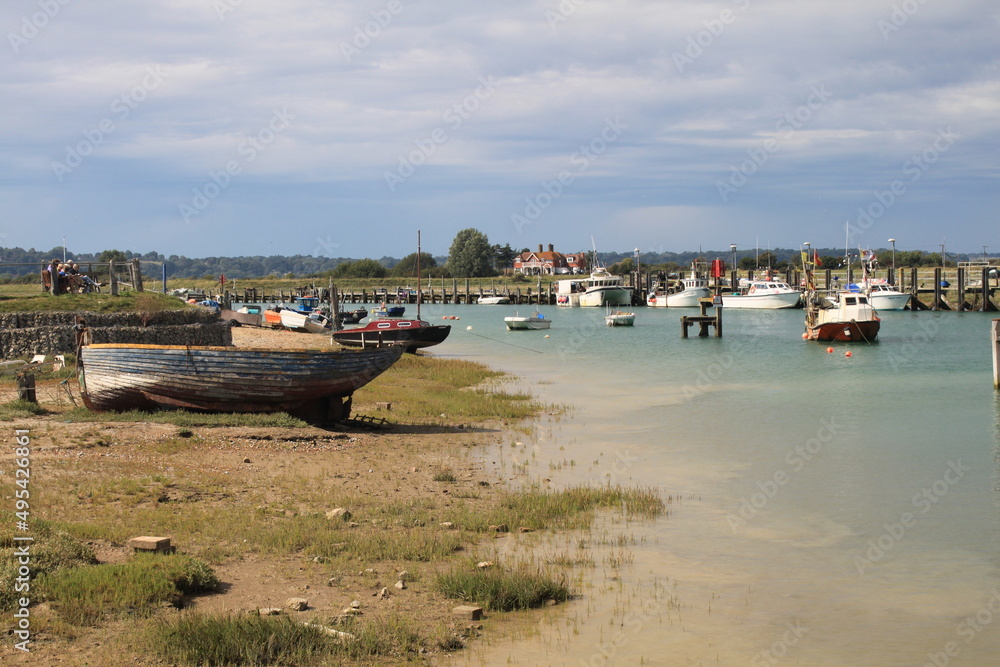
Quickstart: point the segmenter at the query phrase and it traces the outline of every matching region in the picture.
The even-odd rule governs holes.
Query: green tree
[[[416,265],[417,253],[411,253],[398,262],[393,268],[391,272],[393,276],[404,277],[416,276]],[[437,262],[430,253],[420,252],[420,267],[422,275],[429,276],[433,273],[431,270],[437,267]]]
[[[520,253],[516,252],[508,243],[503,246],[496,244],[492,246],[494,258],[494,267],[499,271],[513,267],[513,263]]]
[[[111,261],[118,262],[123,262],[129,259],[128,255],[124,252],[116,249],[112,250],[105,250],[100,253],[97,258],[98,262],[106,263]]]
[[[609,272],[615,275],[623,275],[631,273],[635,270],[635,264],[633,259],[630,257],[622,260],[611,265],[608,269]]]
[[[447,266],[449,273],[454,277],[483,277],[496,275],[493,251],[485,234],[473,228],[468,228],[458,232],[450,248]]]
[[[360,260],[345,262],[337,266],[332,272],[332,276],[336,278],[385,278],[388,272],[384,265],[375,260],[369,259],[362,259]]]

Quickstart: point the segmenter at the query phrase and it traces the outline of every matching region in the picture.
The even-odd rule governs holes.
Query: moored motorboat
[[[773,280],[751,280],[745,289],[741,289],[738,293],[721,294],[723,308],[732,309],[771,309],[794,308],[800,305],[801,295],[799,291],[790,287],[787,283]]]
[[[847,286],[850,292],[862,292],[867,295],[870,303],[876,310],[904,310],[910,303],[912,295],[898,290],[893,286],[884,282],[871,281]]]
[[[333,342],[352,347],[377,347],[380,343],[393,342],[404,344],[407,352],[439,344],[444,341],[450,333],[451,325],[434,325],[422,320],[398,319],[373,319],[364,326],[335,331],[331,334]]]
[[[635,312],[626,312],[618,310],[620,311],[610,312],[605,316],[605,323],[609,326],[633,326],[635,319]]]
[[[841,292],[828,299],[814,294],[807,298],[807,307],[804,338],[808,340],[854,342],[872,342],[876,340],[880,327],[880,319],[876,311],[869,302],[867,295],[859,293]]]
[[[532,316],[521,316],[517,314],[503,318],[508,330],[532,330],[549,329],[551,325],[551,320],[546,319],[543,314],[537,312]]]
[[[123,344],[84,344],[79,347],[78,375],[85,404],[91,409],[119,411],[160,407],[223,412],[268,412],[285,411],[315,422],[344,419],[349,416],[351,394],[394,364],[403,352],[403,346],[389,345],[369,350],[326,350]]]
[[[326,333],[332,330],[333,326],[331,321],[324,315],[320,312],[315,310],[307,312],[284,308],[279,311],[281,325],[287,329],[303,331],[310,333]]]
[[[646,302],[649,307],[698,307],[700,299],[712,296],[708,278],[703,276],[705,263],[700,263],[703,268],[699,269],[699,262],[693,262],[687,277],[682,279],[676,287],[666,287],[658,284],[647,296]]]
[[[508,304],[510,301],[507,296],[499,295],[483,295],[477,298],[477,304],[482,305],[499,305]]]
[[[368,311],[364,308],[360,308],[352,311],[345,311],[339,312],[336,316],[336,320],[341,324],[355,324],[360,323],[361,320],[368,316]]]
[[[610,274],[605,268],[599,267],[594,269],[588,278],[563,280],[558,281],[556,299],[557,305],[564,306],[596,307],[630,305],[632,297],[632,288],[623,285],[621,277]]]
[[[398,317],[402,317],[405,312],[405,307],[400,305],[390,306],[385,303],[383,303],[378,306],[372,308],[370,313],[372,318]]]

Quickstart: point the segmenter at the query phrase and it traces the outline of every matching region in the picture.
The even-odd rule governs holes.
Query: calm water
[[[692,310],[639,309],[635,328],[607,328],[599,309],[542,309],[554,321],[551,331],[506,332],[501,319],[515,309],[507,306],[437,306],[423,309],[426,320],[459,314],[450,339],[433,353],[475,359],[524,377],[543,400],[574,406],[570,415],[543,422],[524,446],[530,477],[566,484],[595,480],[647,485],[681,499],[664,519],[616,528],[636,538],[629,549],[635,562],[612,573],[599,562],[581,599],[549,612],[536,633],[513,643],[481,649],[463,658],[474,664],[569,665],[1000,665],[1000,458],[1000,409],[990,381],[989,317],[972,313],[884,313],[879,344],[826,346],[801,341],[803,311],[726,311],[724,339],[681,339],[679,318]]]

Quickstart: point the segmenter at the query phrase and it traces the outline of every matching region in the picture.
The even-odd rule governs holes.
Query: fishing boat
[[[546,319],[543,314],[536,312],[534,316],[521,316],[517,314],[503,318],[508,330],[532,330],[549,329],[551,325],[551,320]]]
[[[634,312],[626,312],[618,310],[620,311],[610,312],[605,316],[605,323],[609,326],[634,326],[635,314]]]
[[[610,274],[604,267],[596,267],[587,278],[562,280],[557,282],[557,288],[556,301],[558,306],[600,307],[611,306],[630,305],[632,298],[632,288],[623,285],[621,277]]]
[[[379,306],[371,308],[371,317],[402,317],[405,312],[405,307],[400,305],[390,306],[383,302]]]
[[[723,307],[730,309],[773,309],[794,308],[799,306],[801,301],[801,295],[799,291],[791,287],[787,283],[771,280],[750,280],[746,287],[735,293],[723,293],[721,297]]]
[[[712,293],[704,269],[706,267],[705,263],[692,262],[688,275],[679,282],[679,289],[671,286],[657,284],[647,296],[646,302],[649,307],[699,307],[698,299],[711,297]]]
[[[867,295],[859,293],[838,292],[831,299],[814,294],[807,298],[807,309],[803,339],[821,341],[872,342],[876,340],[880,327],[880,320],[875,309],[870,304]]]
[[[285,411],[315,423],[349,418],[352,393],[391,367],[405,350],[402,345],[386,345],[375,349],[329,351],[325,350],[124,344],[81,344],[78,355],[78,375],[85,405],[94,411],[123,411],[135,409],[172,408],[218,412],[268,412]]]
[[[499,295],[482,295],[477,300],[477,304],[482,305],[498,305],[509,304],[510,300],[507,296]]]
[[[445,340],[451,331],[451,325],[433,325],[420,319],[422,295],[420,289],[420,233],[418,229],[417,256],[417,319],[401,319],[378,314],[379,309],[372,309],[372,318],[365,326],[335,331],[331,334],[332,342],[351,347],[377,347],[387,342],[399,343],[409,352],[439,344]],[[382,303],[383,310],[387,304]]]
[[[355,324],[360,323],[361,320],[368,316],[368,311],[364,308],[360,308],[352,311],[345,311],[337,313],[336,320],[341,324]]]

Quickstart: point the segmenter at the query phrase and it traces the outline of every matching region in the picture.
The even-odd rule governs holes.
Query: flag
[[[820,258],[817,250],[813,250],[814,257],[813,261],[815,266],[819,266],[821,262],[820,263]]]

